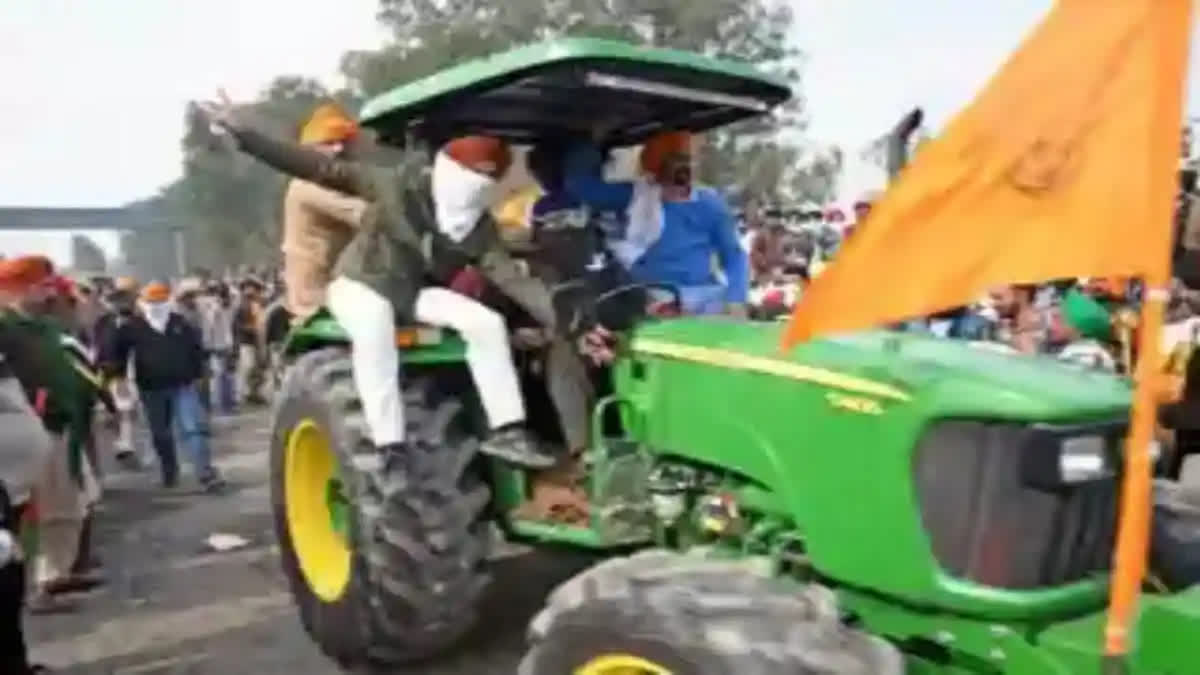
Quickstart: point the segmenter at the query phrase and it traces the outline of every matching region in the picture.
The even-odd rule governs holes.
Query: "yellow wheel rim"
[[[324,602],[335,602],[342,596],[349,583],[351,574],[351,552],[346,540],[348,504],[343,491],[336,458],[325,433],[313,419],[303,419],[288,434],[285,459],[285,495],[288,532],[301,570],[312,592]]]
[[[672,675],[671,671],[648,660],[628,654],[608,654],[594,658],[584,665],[575,669],[574,675]]]

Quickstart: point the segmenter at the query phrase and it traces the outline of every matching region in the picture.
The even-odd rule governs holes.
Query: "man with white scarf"
[[[610,249],[638,282],[672,285],[679,290],[685,314],[729,314],[745,318],[749,286],[748,257],[738,238],[734,219],[723,197],[713,189],[693,185],[691,135],[685,131],[663,132],[647,140],[640,154],[641,176],[630,182],[606,182],[601,175],[603,155],[595,146],[586,143],[575,147],[567,157],[564,185],[568,193],[598,211],[616,212],[624,216],[626,228],[611,239]],[[714,259],[719,262],[720,274],[714,273]]]
[[[177,485],[179,470],[175,446],[176,430],[184,443],[197,480],[206,491],[217,492],[225,485],[211,460],[210,437],[207,413],[201,402],[199,390],[205,366],[205,355],[199,331],[175,310],[170,300],[170,290],[165,283],[150,283],[143,289],[139,300],[140,314],[133,316],[119,327],[109,353],[101,355],[105,369],[111,377],[123,377],[132,358],[137,386],[150,428],[154,448],[158,457],[163,485],[168,488]]]
[[[430,277],[448,285],[450,273],[470,262],[480,262],[486,272],[497,264],[487,245],[496,235],[487,213],[494,185],[512,163],[509,147],[498,139],[478,136],[459,138],[445,145],[436,157],[431,178],[425,178],[424,163],[416,153],[407,153],[393,169],[326,155],[301,145],[263,134],[239,118],[229,101],[204,106],[214,125],[232,135],[240,149],[285,173],[368,201],[358,228],[336,263],[326,295],[327,306],[351,340],[353,374],[373,442],[382,454],[404,454],[406,447],[405,421],[399,378],[399,357],[394,341],[396,318],[455,329],[467,344],[466,359],[492,432],[480,443],[480,452],[531,468],[546,468],[556,462],[524,428],[525,410],[503,317],[474,299],[428,282]]]

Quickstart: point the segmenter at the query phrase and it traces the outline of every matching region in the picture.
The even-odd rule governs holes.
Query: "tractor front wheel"
[[[885,641],[842,625],[831,591],[817,586],[796,587],[758,573],[744,564],[703,560],[665,551],[650,551],[605,562],[563,584],[552,594],[547,607],[535,619],[530,630],[531,648],[520,665],[519,675],[779,675],[801,673],[849,675],[899,675],[904,672],[901,652]]]
[[[432,381],[408,381],[405,392],[408,435],[414,450],[407,456],[381,457],[369,440],[346,349],[331,347],[299,356],[289,367],[276,401],[271,452],[272,496],[275,527],[285,573],[305,629],[326,655],[345,667],[405,663],[427,658],[450,646],[472,626],[486,578],[482,570],[487,539],[481,516],[489,501],[489,490],[468,469],[478,444],[466,430],[460,405],[453,398],[436,396]]]

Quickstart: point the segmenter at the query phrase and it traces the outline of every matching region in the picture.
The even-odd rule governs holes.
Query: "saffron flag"
[[[1083,276],[1139,276],[1157,284],[1168,275],[1172,205],[1176,186],[1191,0],[1060,0],[977,97],[937,138],[923,145],[826,270],[808,288],[783,336],[784,349],[816,335],[851,331],[925,315],[971,302],[998,284]]]

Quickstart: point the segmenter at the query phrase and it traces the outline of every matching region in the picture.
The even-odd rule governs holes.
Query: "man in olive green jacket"
[[[426,283],[429,276],[445,285],[450,272],[473,260],[480,262],[484,272],[506,265],[487,217],[484,198],[493,182],[507,170],[510,159],[507,146],[495,139],[476,137],[456,140],[456,180],[445,183],[452,189],[434,197],[421,160],[414,154],[403,155],[395,169],[326,156],[295,143],[269,137],[241,120],[228,104],[207,108],[212,121],[233,136],[241,150],[285,173],[368,201],[356,233],[338,259],[327,295],[328,306],[352,340],[354,376],[375,445],[386,451],[404,444],[405,430],[398,376],[399,363],[394,342],[395,317],[456,329],[467,344],[467,361],[493,432],[479,447],[483,453],[537,469],[552,465],[556,458],[543,452],[524,428],[525,410],[502,316],[470,298]],[[537,307],[539,320],[553,321],[548,300]],[[514,271],[508,279],[521,286]]]

